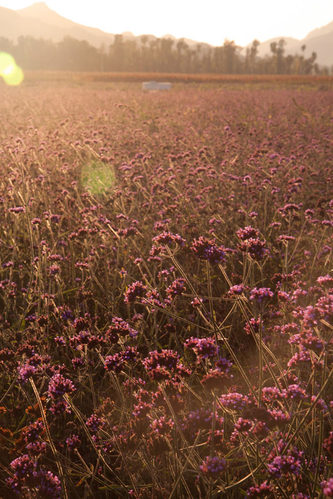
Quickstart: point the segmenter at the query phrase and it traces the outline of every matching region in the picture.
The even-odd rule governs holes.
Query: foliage
[[[317,56],[314,51],[310,57],[305,57],[303,49],[301,54],[285,55],[285,39],[271,44],[271,54],[264,57],[259,57],[258,52],[259,42],[255,39],[251,46],[244,49],[236,45],[234,41],[225,40],[223,45],[215,47],[203,43],[189,44],[184,39],[174,40],[170,38],[156,38],[145,35],[129,39],[121,35],[115,35],[114,42],[108,47],[104,45],[99,48],[94,47],[84,40],[78,40],[68,37],[57,43],[50,40],[36,39],[30,36],[21,36],[15,43],[5,38],[0,38],[0,50],[10,53],[25,70],[59,70],[82,71],[119,72],[200,73],[225,74],[328,74],[329,68],[319,66],[316,61]]]

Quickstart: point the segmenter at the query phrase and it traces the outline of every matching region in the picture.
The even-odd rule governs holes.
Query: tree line
[[[240,74],[329,74],[329,68],[320,66],[316,61],[317,56],[314,51],[309,58],[305,56],[305,44],[301,48],[301,53],[292,55],[285,52],[286,43],[284,39],[271,43],[269,54],[263,57],[258,57],[259,41],[254,40],[250,46],[244,49],[236,45],[234,41],[225,40],[223,45],[215,47],[200,43],[194,44],[189,44],[183,39],[157,38],[144,35],[130,39],[118,33],[114,38],[113,43],[108,46],[102,45],[98,48],[87,42],[68,37],[59,42],[27,36],[21,36],[14,42],[0,36],[0,51],[8,52],[15,57],[17,63],[25,70],[57,70],[80,71],[127,72],[158,72]]]

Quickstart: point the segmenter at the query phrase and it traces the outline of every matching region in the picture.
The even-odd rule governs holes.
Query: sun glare
[[[81,173],[81,183],[85,190],[89,191],[93,195],[103,194],[110,189],[114,187],[115,183],[115,175],[112,166],[113,165],[105,164],[99,161],[92,161],[92,162],[84,166]]]
[[[17,86],[21,84],[24,78],[24,75],[22,70],[16,63],[14,58],[9,54],[4,52],[0,52],[0,74],[7,85],[13,86]]]

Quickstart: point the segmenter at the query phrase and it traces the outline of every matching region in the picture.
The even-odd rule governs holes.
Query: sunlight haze
[[[229,2],[222,0],[171,0],[158,2],[151,0],[125,0],[121,2],[113,0],[95,0],[91,2],[83,2],[79,0],[47,0],[45,3],[59,14],[75,22],[88,26],[99,28],[109,33],[131,32],[135,35],[152,34],[159,37],[169,34],[178,38],[183,37],[216,45],[222,45],[225,39],[234,40],[238,45],[245,46],[256,38],[262,42],[274,37],[293,37],[302,40],[311,30],[329,23],[333,18],[333,0],[281,0],[275,3],[264,0],[236,0]],[[0,6],[16,10],[26,7],[35,2],[27,0],[0,0]]]

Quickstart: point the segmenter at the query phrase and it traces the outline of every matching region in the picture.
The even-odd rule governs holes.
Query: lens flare
[[[16,63],[14,58],[9,54],[4,52],[0,52],[0,75],[4,80],[7,85],[13,86],[17,86],[21,84],[24,78],[24,75],[22,70]]]
[[[89,192],[94,195],[103,194],[114,187],[116,179],[114,170],[112,165],[104,163],[100,161],[93,161],[83,167],[81,173],[81,183],[85,190]]]

